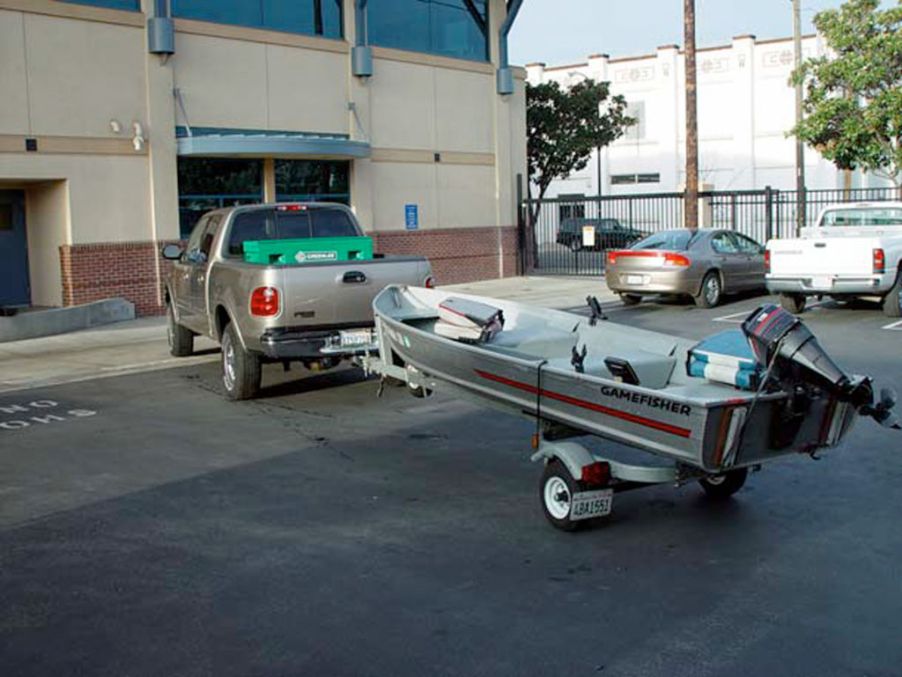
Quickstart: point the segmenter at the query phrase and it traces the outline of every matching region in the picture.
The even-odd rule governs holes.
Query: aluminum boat
[[[417,392],[450,387],[456,394],[536,420],[546,437],[594,435],[645,450],[710,475],[758,465],[786,454],[813,454],[839,444],[848,435],[858,414],[870,415],[884,425],[899,427],[891,413],[895,398],[888,390],[876,399],[869,377],[846,375],[829,358],[799,319],[775,306],[764,306],[750,315],[738,332],[747,355],[716,352],[695,341],[606,321],[596,301],[590,299],[591,317],[508,301],[423,288],[390,285],[375,298],[374,305],[381,363],[404,368],[409,386]],[[751,365],[748,378],[731,377],[742,364]],[[709,367],[693,368],[699,359],[710,360]]]

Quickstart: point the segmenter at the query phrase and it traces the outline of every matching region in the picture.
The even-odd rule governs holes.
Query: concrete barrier
[[[75,306],[38,310],[27,310],[8,317],[0,317],[0,343],[65,333],[117,322],[135,319],[135,305],[123,298],[113,298]]]

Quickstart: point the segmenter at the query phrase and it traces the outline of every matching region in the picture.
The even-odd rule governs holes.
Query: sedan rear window
[[[693,233],[688,230],[672,230],[655,233],[647,237],[632,245],[631,249],[667,250],[674,251],[684,251],[688,248],[692,239]]]

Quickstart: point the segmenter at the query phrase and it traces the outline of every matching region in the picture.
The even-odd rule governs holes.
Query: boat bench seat
[[[485,347],[492,349],[499,349],[535,359],[547,359],[569,357],[577,339],[577,333],[546,327],[541,329],[506,329],[497,333]]]

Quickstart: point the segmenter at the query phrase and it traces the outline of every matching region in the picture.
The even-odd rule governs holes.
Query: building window
[[[660,173],[643,173],[641,174],[619,174],[611,175],[610,182],[613,185],[620,185],[639,184],[660,183]]]
[[[263,161],[255,159],[201,158],[178,158],[179,214],[181,238],[186,239],[202,215],[210,210],[223,207],[258,203],[263,201]]]
[[[339,39],[343,37],[342,20],[342,0],[222,0],[172,0],[172,11],[174,16],[212,22],[230,24]]]
[[[636,119],[636,124],[627,128],[621,138],[631,140],[640,140],[645,139],[645,117],[645,101],[636,101],[634,102],[628,102],[625,110],[625,114]]]
[[[320,201],[337,202],[350,205],[349,172],[349,161],[275,160],[276,199],[281,202],[288,201]]]
[[[455,58],[482,61],[488,61],[488,0],[368,0],[367,11],[368,39],[374,45],[435,54]]]
[[[89,5],[129,11],[140,11],[140,0],[63,0],[63,1],[76,4]]]

